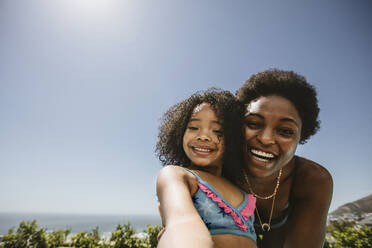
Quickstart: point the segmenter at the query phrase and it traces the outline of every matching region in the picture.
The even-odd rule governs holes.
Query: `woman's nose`
[[[262,145],[270,145],[275,144],[275,139],[274,132],[272,130],[264,129],[257,135],[257,137],[259,141]]]

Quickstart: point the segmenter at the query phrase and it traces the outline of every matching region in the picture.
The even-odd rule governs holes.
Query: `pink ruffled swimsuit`
[[[186,169],[197,178],[199,188],[192,198],[194,205],[202,219],[208,228],[211,234],[232,234],[246,236],[250,238],[256,242],[256,235],[253,224],[254,222],[254,214],[256,199],[254,196],[243,191],[244,199],[240,206],[235,208],[231,205],[207,182],[203,180],[194,172]]]

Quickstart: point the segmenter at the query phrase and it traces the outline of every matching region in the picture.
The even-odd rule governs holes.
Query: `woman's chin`
[[[274,159],[269,161],[265,161],[252,157],[250,157],[246,159],[246,165],[251,174],[256,177],[266,177],[272,174],[273,172],[273,167],[274,169],[276,163],[276,159]]]

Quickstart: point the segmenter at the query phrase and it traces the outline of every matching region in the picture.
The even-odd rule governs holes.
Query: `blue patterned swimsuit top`
[[[230,204],[207,182],[203,180],[193,171],[186,169],[196,177],[198,181],[198,189],[192,198],[195,207],[212,235],[215,234],[234,234],[248,237],[256,242],[256,235],[253,224],[254,222],[254,214],[256,198],[252,195],[241,191],[244,195],[244,200],[236,209]]]

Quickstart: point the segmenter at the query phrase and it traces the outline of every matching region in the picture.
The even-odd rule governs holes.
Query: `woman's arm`
[[[157,194],[159,199],[163,222],[165,229],[161,236],[158,245],[159,248],[173,247],[182,248],[210,248],[214,247],[210,233],[193,205],[188,174],[184,169],[174,166],[167,166],[160,171],[157,180]]]
[[[293,185],[295,194],[292,212],[288,220],[287,226],[286,237],[284,243],[284,248],[292,248],[296,247],[309,248],[319,248],[323,247],[326,228],[326,222],[333,191],[333,183],[332,178],[328,171],[320,165],[308,160],[303,160],[303,165],[296,178],[297,182]]]

